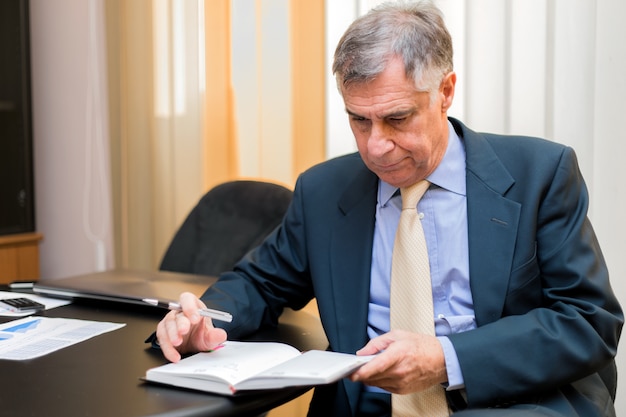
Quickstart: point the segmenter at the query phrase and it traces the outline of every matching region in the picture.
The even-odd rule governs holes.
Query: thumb
[[[393,340],[386,335],[382,335],[370,340],[365,346],[356,352],[357,355],[373,355],[378,353],[386,349],[393,341]]]
[[[204,330],[203,334],[198,347],[200,351],[206,351],[211,350],[222,343],[227,340],[227,334],[224,329],[212,327],[211,325],[207,325]]]

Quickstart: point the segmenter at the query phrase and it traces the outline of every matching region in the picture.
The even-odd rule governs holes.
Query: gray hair
[[[352,23],[341,38],[335,51],[332,70],[335,75],[340,94],[350,84],[368,82],[383,72],[389,60],[397,56],[403,60],[407,78],[415,80],[416,88],[420,91],[436,92],[443,77],[453,70],[453,50],[451,37],[445,25],[441,11],[430,2],[390,2],[379,5]]]

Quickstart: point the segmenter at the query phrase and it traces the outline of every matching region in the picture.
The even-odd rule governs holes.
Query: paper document
[[[53,318],[35,316],[14,320],[0,325],[0,359],[21,360],[36,358],[101,334],[115,330],[126,325],[122,323],[101,322],[62,318]]]
[[[12,292],[0,291],[0,299],[14,298],[23,297],[31,299],[43,304],[46,306],[46,310],[57,307],[69,304],[72,301],[66,300],[56,299],[48,297],[44,297],[32,294],[26,293]],[[18,317],[22,317],[30,315],[35,312],[13,312],[4,308],[0,307],[0,316]]]

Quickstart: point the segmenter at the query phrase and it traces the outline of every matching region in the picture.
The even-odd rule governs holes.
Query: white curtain
[[[151,131],[151,146],[147,150],[152,152],[152,168],[150,172],[154,193],[150,207],[154,210],[152,228],[154,242],[152,260],[159,261],[178,227],[204,191],[202,150],[203,140],[204,68],[203,1],[173,0],[153,0],[152,30],[153,52],[152,67],[146,66],[153,71],[153,123]]]

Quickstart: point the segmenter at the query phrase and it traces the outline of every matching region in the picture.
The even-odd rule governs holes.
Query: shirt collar
[[[466,195],[465,156],[465,150],[463,142],[457,134],[450,122],[448,120],[449,133],[449,137],[447,149],[442,160],[435,170],[427,178],[431,183],[456,194]],[[398,188],[391,185],[383,181],[379,181],[379,203],[384,206],[395,194]]]

